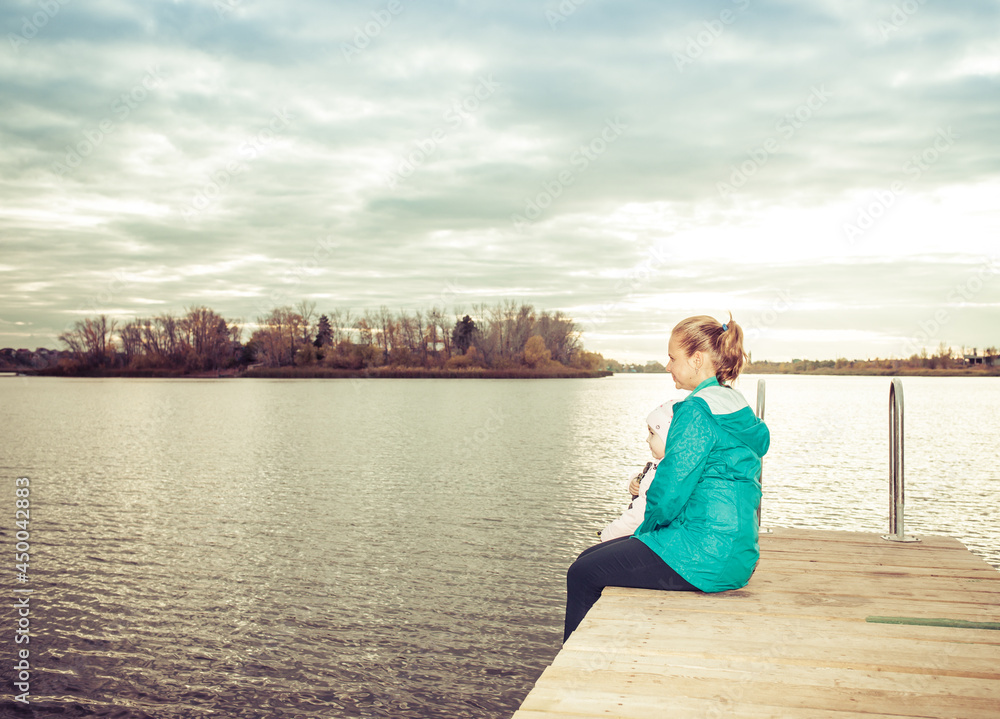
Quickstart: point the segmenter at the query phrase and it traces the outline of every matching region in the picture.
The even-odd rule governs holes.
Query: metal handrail
[[[764,420],[766,384],[762,377],[757,384],[756,407],[755,413],[760,420]],[[758,505],[756,514],[757,516],[757,524],[759,529],[761,522],[761,513],[762,497],[761,501]],[[761,459],[761,470],[758,478],[762,489],[762,472],[763,462]]]
[[[762,378],[758,380],[757,386],[756,409],[756,414],[758,418],[762,420],[764,419],[765,404],[765,395],[766,385],[765,380]]]
[[[889,534],[881,537],[887,541],[906,542],[914,542],[920,540],[904,534],[904,506],[905,502],[904,481],[904,443],[903,398],[902,382],[900,378],[893,378],[890,385],[889,406],[889,448],[890,452],[889,471]]]

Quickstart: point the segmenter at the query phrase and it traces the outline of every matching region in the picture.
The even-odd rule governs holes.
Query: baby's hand
[[[631,495],[636,496],[640,493],[640,475],[637,475],[630,481],[628,489]]]

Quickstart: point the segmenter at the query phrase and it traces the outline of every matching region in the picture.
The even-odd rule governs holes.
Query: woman
[[[761,458],[769,447],[769,430],[755,415],[740,392],[730,387],[744,366],[743,332],[731,316],[725,325],[708,316],[691,317],[679,323],[672,331],[668,346],[669,360],[667,367],[678,389],[691,390],[690,396],[675,404],[664,455],[647,490],[645,518],[633,535],[593,546],[582,553],[568,570],[564,643],[607,586],[714,592],[742,587],[747,583],[759,558],[756,512],[761,496],[760,476]]]

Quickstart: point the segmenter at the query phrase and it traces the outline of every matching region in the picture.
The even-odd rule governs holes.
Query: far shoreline
[[[163,379],[431,379],[593,379],[611,376],[615,373],[608,370],[580,370],[569,368],[548,371],[525,368],[503,369],[477,368],[465,368],[453,370],[430,368],[383,367],[361,370],[318,368],[303,368],[282,367],[278,368],[255,368],[247,370],[229,369],[214,371],[185,372],[181,370],[155,369],[142,370],[132,369],[108,369],[79,372],[67,372],[57,368],[37,370],[18,370],[17,375],[70,378],[140,378]]]
[[[1000,377],[1000,367],[983,366],[972,368],[943,368],[937,369],[913,367],[883,368],[834,368],[826,367],[806,370],[792,371],[785,371],[774,368],[749,366],[741,374],[764,375],[785,375],[794,376],[798,375],[815,376],[878,376],[891,377],[895,376],[944,377]]]
[[[502,369],[480,368],[445,369],[439,368],[382,367],[359,370],[341,369],[280,367],[188,372],[181,370],[157,369],[110,369],[68,372],[60,368],[32,369],[0,369],[0,375],[78,378],[219,379],[559,379],[595,379],[618,375],[639,375],[670,376],[665,372],[617,372],[609,370],[580,370],[572,368],[553,371],[544,371],[521,368]],[[791,371],[768,367],[751,366],[744,368],[743,375],[924,377],[1000,377],[1000,367],[950,368],[835,368],[825,367],[806,370]]]

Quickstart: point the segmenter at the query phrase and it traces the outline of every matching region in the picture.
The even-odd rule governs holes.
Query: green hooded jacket
[[[666,442],[665,454],[647,491],[644,520],[634,534],[693,586],[705,592],[715,592],[739,588],[747,583],[759,559],[758,532],[756,513],[761,497],[761,458],[768,450],[770,439],[768,427],[757,418],[739,391],[722,385],[713,377],[703,382],[684,400],[675,404]]]

